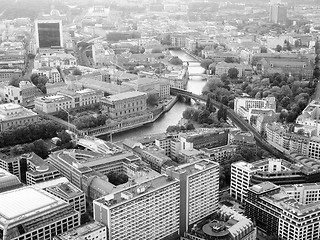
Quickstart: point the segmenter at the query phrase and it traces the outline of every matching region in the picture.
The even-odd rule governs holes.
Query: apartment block
[[[185,232],[192,228],[193,224],[208,216],[218,209],[218,199],[219,177],[219,164],[206,160],[199,160],[194,163],[185,164],[175,167],[168,168],[166,172],[170,176],[180,180],[180,232],[181,236]]]
[[[176,239],[179,229],[180,205],[180,184],[179,180],[163,175],[136,185],[129,187],[95,200],[93,204],[94,217],[95,221],[101,222],[107,226],[107,236],[109,240],[118,239],[137,239],[154,240],[175,237]]]
[[[68,203],[58,198],[43,190],[32,188],[34,187],[26,187],[6,192],[0,194],[0,203],[1,207],[0,214],[0,238],[4,240],[28,240],[39,239],[50,240],[56,235],[63,233],[80,225],[80,214],[74,210],[72,208]]]

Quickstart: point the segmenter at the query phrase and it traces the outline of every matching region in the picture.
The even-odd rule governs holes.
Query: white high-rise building
[[[218,208],[219,167],[219,164],[205,160],[200,160],[195,162],[167,169],[167,175],[162,175],[146,181],[142,183],[133,185],[130,187],[98,199],[93,202],[94,219],[107,225],[109,239],[138,239],[151,240],[167,238],[177,238],[179,232],[182,236],[193,224],[210,215]]]
[[[180,185],[179,180],[163,175],[146,181],[141,184],[132,186],[116,193],[105,196],[94,201],[93,206],[94,217],[95,221],[101,222],[107,226],[107,235],[109,240],[126,239],[136,239],[153,240],[162,239],[178,232],[179,228],[180,204],[180,190],[179,192]]]

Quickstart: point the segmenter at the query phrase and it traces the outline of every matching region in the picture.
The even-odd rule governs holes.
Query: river
[[[156,122],[123,132],[114,134],[113,137],[113,141],[121,141],[127,138],[131,138],[137,136],[144,136],[159,133],[165,132],[169,125],[175,125],[178,123],[182,116],[183,111],[189,106],[183,102],[177,102],[172,108],[171,110],[161,116]],[[206,81],[199,76],[191,76],[187,86],[187,90],[192,92],[196,94],[201,94],[203,86],[205,85]],[[192,74],[203,73],[204,69],[199,65],[201,63],[191,62],[189,64],[189,73]],[[172,56],[177,56],[185,62],[194,61],[194,59],[182,51],[171,51]],[[106,136],[102,136],[103,139],[107,140],[109,138]]]

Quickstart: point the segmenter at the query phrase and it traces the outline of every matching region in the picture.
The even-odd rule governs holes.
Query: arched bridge
[[[291,159],[290,159],[281,152],[276,149],[271,145],[264,139],[262,137],[250,124],[238,116],[233,110],[226,106],[227,110],[227,115],[230,120],[238,127],[243,131],[247,131],[252,133],[253,134],[258,145],[264,149],[271,153],[275,156],[279,158],[283,158],[292,161]],[[208,100],[206,96],[198,95],[188,91],[181,89],[171,87],[170,90],[171,95],[179,95],[183,97],[194,99],[195,100],[204,101]],[[223,104],[219,102],[212,99],[211,101],[214,106],[214,107],[218,108]]]

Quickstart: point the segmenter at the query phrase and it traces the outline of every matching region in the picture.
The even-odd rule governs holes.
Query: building
[[[1,97],[4,102],[8,102],[19,104],[25,107],[33,107],[34,105],[34,101],[36,97],[43,95],[43,94],[35,85],[28,81],[20,81],[19,86],[20,87],[16,87],[11,85],[5,86],[2,88],[0,88],[0,94],[2,95]]]
[[[281,184],[286,184],[283,178],[282,180],[280,176],[280,172],[281,173],[287,172],[289,176],[291,172],[290,164],[284,160],[278,159],[266,159],[251,163],[243,162],[245,161],[236,162],[231,164],[231,174],[230,191],[230,195],[238,201],[243,202],[247,197],[247,192],[250,185],[254,178],[259,178],[259,173],[263,174],[264,173],[272,173],[275,175],[279,175],[279,179],[273,179],[270,177],[270,181],[275,181],[281,179],[277,183],[281,183],[281,180],[284,182]]]
[[[240,98],[238,97],[234,99],[234,110],[237,114],[241,116],[246,117],[247,116],[242,113],[248,111],[251,109],[266,109],[276,111],[276,104],[275,97],[267,97],[262,99],[244,98]]]
[[[106,226],[98,222],[90,222],[92,223],[85,224],[71,230],[62,234],[58,235],[53,238],[53,240],[77,240],[81,239],[96,240],[106,240],[107,238],[107,230]]]
[[[180,214],[180,180],[163,175],[158,177],[148,180],[140,184],[136,184],[130,187],[122,189],[122,190],[95,200],[93,204],[94,220],[100,222],[107,226],[107,237],[109,240],[118,239],[138,239],[153,240],[174,237],[178,237]]]
[[[60,177],[60,172],[53,166],[45,161],[40,157],[33,153],[29,155],[25,154],[27,159],[27,166],[28,170],[26,173],[26,179],[27,185],[31,185],[56,178]]]
[[[238,130],[230,130],[228,136],[228,144],[233,145],[240,145],[245,146],[243,145],[250,146],[254,146],[256,143],[254,136],[251,132],[244,132],[237,129]]]
[[[93,200],[112,193],[120,189],[130,186],[132,181],[137,182],[141,182],[145,180],[160,175],[141,162],[140,158],[128,152],[126,152],[111,144],[107,144],[106,149],[110,149],[108,153],[100,153],[82,150],[78,150],[60,151],[53,153],[49,156],[49,162],[57,168],[61,173],[65,177],[73,184],[85,192],[86,195],[89,200]],[[128,182],[117,186],[111,183],[106,175],[112,171],[118,173],[122,173],[128,176]]]
[[[137,114],[146,113],[147,108],[147,104],[146,102],[147,98],[147,94],[143,92],[142,92],[134,91],[136,92],[131,92],[121,93],[102,98],[101,99],[101,103],[102,105],[109,114],[114,118],[119,118],[134,114]]]
[[[236,77],[240,77],[252,75],[252,67],[248,65],[236,63],[227,63],[223,61],[216,64],[215,69],[215,75],[221,76],[221,75],[225,74],[229,75],[228,74],[229,69],[234,68],[238,70],[238,76]]]
[[[167,170],[167,175],[163,175],[149,179],[139,184],[135,184],[98,199],[93,202],[94,216],[95,220],[106,225],[108,239],[120,239],[124,238],[133,239],[176,239],[179,231],[182,234],[190,228],[194,223],[211,214],[218,208],[218,181],[219,169],[218,164],[205,160],[201,160],[194,163],[172,168]]]
[[[64,89],[66,90],[62,90],[55,95],[46,96],[42,97],[35,98],[35,109],[41,111],[45,113],[54,113],[62,109],[78,108],[78,107],[90,105],[95,104],[100,102],[100,100],[103,96],[103,92],[98,90],[86,89],[74,91],[68,90]]]
[[[51,84],[58,82],[61,82],[62,80],[62,79],[59,72],[56,68],[48,67],[41,67],[43,68],[34,69],[33,68],[32,73],[38,74],[40,76],[46,76],[48,79],[48,83],[52,83]]]
[[[181,134],[180,136],[181,150],[186,150],[195,148],[196,149],[206,148],[210,148],[222,146],[227,144],[228,140],[228,134],[229,130],[227,129],[204,129],[206,130],[195,131],[197,132],[192,131],[185,133]]]
[[[62,21],[61,20],[35,20],[35,31],[36,47],[39,48],[64,47],[63,46]]]
[[[231,208],[224,205],[219,208],[219,210],[211,215],[209,221],[202,221],[195,226],[192,231],[184,233],[184,237],[181,238],[181,240],[197,240],[214,239],[247,240],[255,240],[257,233],[255,225],[252,221],[241,214],[237,212]]]
[[[63,233],[80,225],[80,213],[76,212],[68,203],[54,196],[43,190],[32,188],[34,187],[25,187],[14,190],[5,192],[0,194],[0,203],[1,207],[0,212],[0,235],[2,240],[18,240],[22,239],[26,240],[39,239],[50,240],[56,235]]]
[[[276,24],[286,24],[287,20],[287,6],[286,6],[282,4],[274,4],[270,5],[270,10],[269,21]]]
[[[316,239],[320,238],[319,227],[320,210],[319,205],[319,192],[320,186],[317,184],[308,184],[288,185],[280,187],[269,182],[265,182],[251,187],[248,192],[248,199],[246,200],[245,211],[246,215],[255,221],[259,230],[269,235],[276,234],[281,239],[287,240],[292,239],[300,240],[307,239]]]
[[[18,126],[23,125],[29,124],[37,122],[39,119],[39,115],[31,110],[25,108],[18,104],[12,103],[5,103],[0,105],[0,131],[4,131],[10,128],[13,128]]]
[[[236,152],[238,147],[237,145],[224,145],[226,146],[222,146],[208,149],[209,148],[203,148],[200,150],[203,155],[207,157],[211,160],[215,161],[219,163],[226,158],[233,156]]]
[[[20,78],[22,75],[22,70],[20,69],[0,69],[0,82],[11,82],[9,81],[13,78]]]
[[[0,169],[0,193],[14,189],[22,187],[23,185],[20,181],[18,177],[5,170],[1,168]]]
[[[218,209],[219,181],[219,164],[203,159],[194,162],[178,166],[179,167],[172,167],[167,169],[167,175],[180,180],[180,233],[182,237],[184,232],[189,231],[195,223],[210,215]]]
[[[51,50],[53,51],[46,52],[42,52],[37,54],[34,60],[34,68],[37,69],[51,67],[51,68],[55,68],[59,66],[62,69],[73,67],[77,66],[77,61],[76,57],[69,53],[65,53],[64,51],[60,52],[55,49]]]
[[[60,183],[56,185],[46,187],[44,190],[61,199],[65,201],[71,205],[75,211],[79,212],[82,215],[86,213],[86,202],[85,193],[77,187],[71,183],[69,182],[65,182],[67,183]]]
[[[0,168],[5,170],[14,175],[18,177],[20,181],[26,183],[27,162],[27,160],[23,155],[19,157],[9,157],[3,154],[0,158]]]

